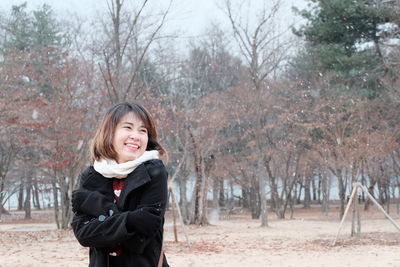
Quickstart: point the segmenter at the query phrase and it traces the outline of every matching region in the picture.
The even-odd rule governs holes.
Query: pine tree
[[[294,32],[300,36],[304,36],[306,40],[310,45],[311,52],[316,54],[320,62],[320,70],[321,74],[328,73],[332,76],[331,82],[336,89],[347,91],[354,91],[369,98],[374,98],[380,95],[383,88],[380,78],[386,72],[383,62],[383,56],[380,44],[382,36],[379,26],[387,20],[385,9],[379,7],[371,1],[357,0],[309,0],[315,5],[311,10],[296,11],[307,20],[306,24]]]

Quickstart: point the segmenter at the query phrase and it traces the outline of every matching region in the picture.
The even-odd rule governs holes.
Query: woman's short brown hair
[[[135,114],[143,123],[148,132],[148,142],[146,150],[157,150],[162,157],[166,157],[166,152],[157,141],[157,133],[154,120],[148,111],[142,106],[136,103],[123,102],[114,106],[108,110],[98,127],[90,146],[91,161],[93,162],[102,158],[112,159],[117,160],[117,154],[113,145],[113,141],[115,130],[122,117],[131,112]]]

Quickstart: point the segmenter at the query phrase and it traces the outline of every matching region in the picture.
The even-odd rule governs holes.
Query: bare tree
[[[7,193],[5,185],[6,185],[6,181],[7,175],[12,165],[11,164],[12,162],[15,158],[16,150],[15,145],[12,140],[1,140],[0,143],[0,217],[2,213],[9,213],[4,209],[4,204],[8,199],[12,192],[8,192],[8,196],[7,198]],[[4,133],[4,130],[0,131]]]
[[[239,47],[241,55],[244,59],[250,75],[251,86],[256,96],[256,101],[254,104],[255,112],[255,116],[251,126],[255,141],[255,145],[257,152],[257,177],[259,182],[259,186],[261,201],[261,226],[268,226],[266,189],[267,183],[266,177],[267,171],[266,165],[269,161],[265,153],[270,148],[263,132],[265,111],[269,107],[265,107],[261,101],[263,99],[263,95],[268,94],[268,84],[270,80],[274,78],[279,67],[286,55],[287,43],[282,42],[281,38],[284,33],[277,28],[276,18],[281,2],[275,0],[269,8],[265,4],[255,16],[255,21],[251,21],[249,16],[242,17],[240,13],[233,13],[242,10],[242,6],[235,8],[232,7],[232,1],[226,0],[225,5],[226,12],[231,24],[236,42]],[[246,4],[243,1],[242,5]]]
[[[101,34],[100,40],[96,41],[94,49],[100,60],[98,64],[102,75],[108,98],[112,104],[130,99],[135,99],[142,93],[144,85],[140,76],[144,69],[150,47],[154,41],[160,38],[160,32],[166,21],[172,1],[170,0],[167,9],[158,13],[147,11],[149,5],[147,0],[135,1],[135,6],[130,10],[127,3],[122,0],[109,0],[107,3],[108,7],[108,11],[106,19],[101,19]]]

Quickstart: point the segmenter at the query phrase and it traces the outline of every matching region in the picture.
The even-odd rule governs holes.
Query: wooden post
[[[356,182],[357,183],[353,183],[353,190],[345,211],[344,215],[339,226],[338,232],[334,240],[332,245],[334,246],[339,235],[342,226],[350,206],[353,200],[358,187],[360,187],[366,194],[369,198],[383,213],[392,223],[400,232],[400,227],[389,215],[375,199],[368,191],[368,189],[360,183]],[[361,228],[361,225],[359,222],[358,228],[359,232]]]
[[[400,227],[389,215],[375,199],[368,191],[367,188],[366,188],[360,184],[359,185],[362,189],[367,195],[371,200],[384,214],[392,223],[400,232]]]
[[[354,186],[348,203],[344,213],[343,217],[339,226],[339,228],[336,236],[333,242],[332,246],[334,246],[338,237],[343,224],[350,207],[354,197],[357,190],[357,186]]]
[[[172,187],[169,188],[171,189],[169,189],[171,193],[171,195],[173,199],[173,201],[176,205],[180,222],[182,226],[183,231],[189,248],[190,246],[191,248],[191,246],[188,236],[186,232],[185,226],[183,220],[179,206],[177,203],[178,203],[176,199],[176,197],[172,189]]]
[[[172,186],[175,179],[177,177],[178,171],[176,171],[172,178],[169,180],[168,185],[168,190],[172,198],[172,204],[173,220],[174,230],[175,242],[177,242],[178,241],[176,223],[175,213],[174,208],[174,203],[178,213],[179,219],[186,239],[189,249],[191,246],[185,227],[178,202],[177,202],[175,194]],[[185,160],[187,154],[187,150],[185,149],[184,155],[177,168],[177,170],[179,170]]]
[[[177,229],[176,225],[176,221],[175,206],[176,204],[173,197],[172,199],[172,207],[173,223],[174,237],[174,241],[177,242],[178,242]],[[170,189],[170,194],[172,195],[171,191]]]

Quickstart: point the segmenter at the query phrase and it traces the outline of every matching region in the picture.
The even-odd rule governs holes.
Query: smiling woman
[[[159,157],[166,156],[166,152],[157,141],[157,134],[154,121],[146,109],[135,103],[121,103],[111,108],[104,117],[97,130],[91,146],[91,155],[93,164],[80,174],[80,188],[74,191],[72,195],[72,205],[75,215],[72,224],[75,236],[81,245],[90,247],[90,266],[169,266],[162,251],[162,243],[164,216],[167,199],[167,173],[163,164]]]
[[[135,154],[139,156],[145,152],[143,151],[157,150],[161,156],[165,156],[165,151],[159,144],[157,140],[157,133],[154,121],[147,110],[137,104],[122,103],[114,106],[104,117],[97,130],[91,146],[91,157],[93,162],[98,161],[102,158],[112,159],[118,161],[118,156],[123,157],[127,155],[118,155],[116,149],[120,149],[120,153],[124,151],[125,142],[134,143],[140,140],[142,145],[140,152]],[[123,138],[123,140],[117,140],[117,134],[119,139]],[[128,156],[128,159],[135,159]],[[142,134],[144,130],[147,134]],[[146,144],[143,143],[146,138]]]

